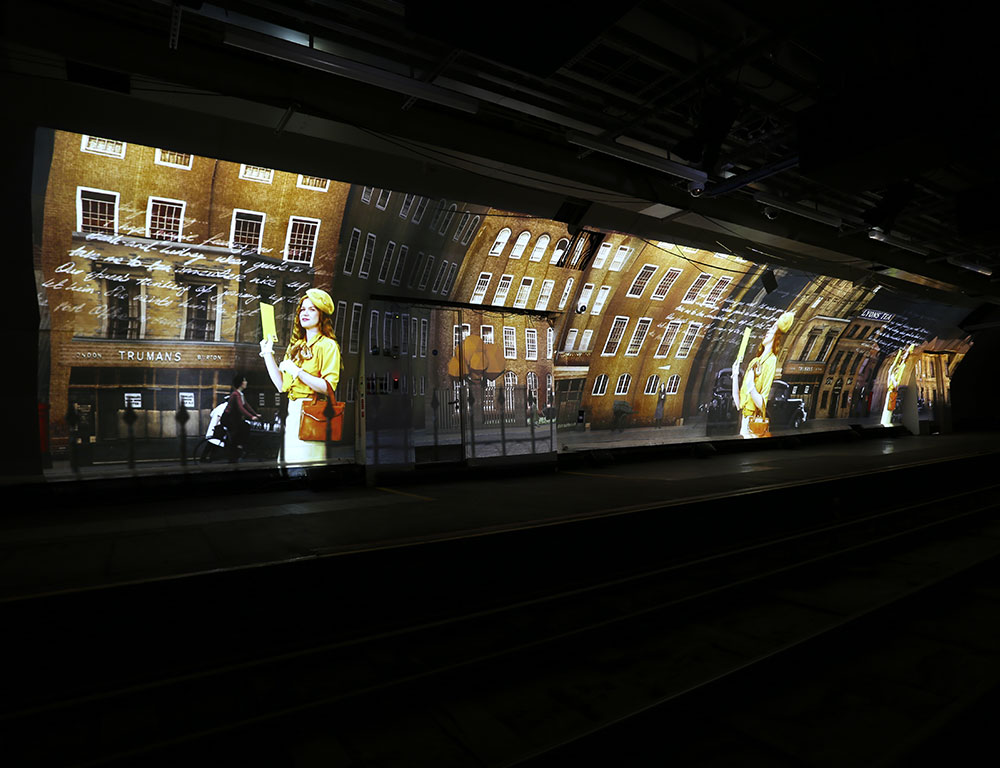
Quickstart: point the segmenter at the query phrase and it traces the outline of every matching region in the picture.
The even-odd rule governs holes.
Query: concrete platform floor
[[[697,499],[734,495],[750,490],[810,482],[822,478],[847,478],[905,465],[928,463],[928,482],[948,483],[947,477],[934,477],[933,463],[955,457],[1000,451],[996,432],[861,439],[793,448],[779,447],[698,458],[673,454],[633,461],[606,451],[570,470],[547,469],[528,473],[516,466],[484,478],[461,472],[439,473],[429,482],[370,486],[356,483],[337,488],[239,492],[241,464],[228,469],[231,493],[163,499],[153,487],[119,481],[88,490],[87,501],[54,509],[37,500],[56,498],[31,483],[7,487],[8,504],[0,520],[0,600],[40,594],[294,560],[539,525],[666,506]],[[844,504],[855,508],[858,502],[845,487]]]

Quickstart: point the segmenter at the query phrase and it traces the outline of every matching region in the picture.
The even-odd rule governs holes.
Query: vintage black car
[[[711,402],[707,406],[706,434],[710,436],[715,435],[734,435],[739,433],[739,418],[732,397],[732,372],[730,368],[724,368],[717,373]],[[785,429],[797,429],[807,420],[806,412],[803,399],[790,397],[791,388],[788,383],[780,380],[773,380],[769,395],[766,412],[770,422],[772,432]]]

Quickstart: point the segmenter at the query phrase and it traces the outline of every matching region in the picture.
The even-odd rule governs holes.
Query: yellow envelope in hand
[[[260,303],[262,330],[262,337],[264,341],[269,339],[273,342],[277,342],[276,326],[275,321],[274,306],[266,303]]]

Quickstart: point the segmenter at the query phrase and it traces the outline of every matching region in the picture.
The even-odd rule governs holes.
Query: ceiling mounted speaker
[[[775,274],[771,268],[767,268],[761,275],[761,281],[766,292],[769,294],[777,289],[777,282]]]

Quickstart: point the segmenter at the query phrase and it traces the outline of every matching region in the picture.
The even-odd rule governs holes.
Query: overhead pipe
[[[795,154],[772,163],[731,177],[706,189],[704,197],[709,198],[717,197],[739,189],[752,183],[764,179],[795,167],[799,164],[799,156]]]

